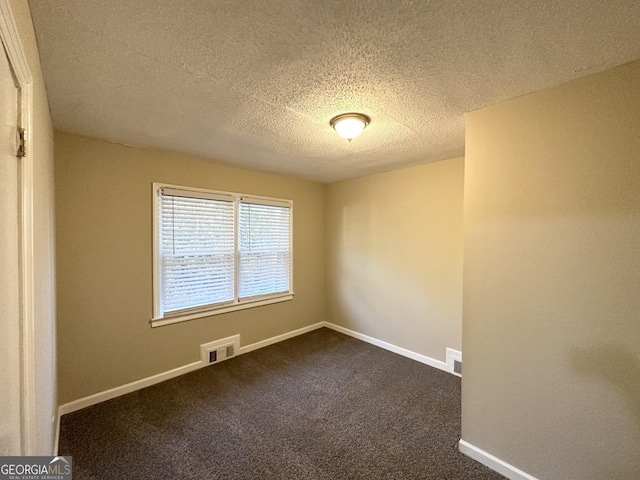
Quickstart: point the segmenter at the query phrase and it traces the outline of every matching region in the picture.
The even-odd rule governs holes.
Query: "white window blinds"
[[[234,255],[234,205],[232,198],[228,201],[209,198],[195,198],[191,196],[182,196],[174,191],[161,191],[160,200],[160,254],[162,311],[165,313],[233,301],[235,280]]]
[[[292,255],[292,205],[291,201],[174,186],[162,185],[153,188],[157,196],[155,223],[154,278],[154,320],[182,318],[211,311],[229,311],[253,304],[293,296],[291,281]]]
[[[290,266],[291,256],[290,207],[259,203],[254,201],[242,199],[240,204],[239,211],[239,238],[238,245],[239,267],[238,271],[239,295],[241,299],[290,291]]]

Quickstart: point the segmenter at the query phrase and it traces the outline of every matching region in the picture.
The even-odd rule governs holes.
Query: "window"
[[[292,299],[292,201],[160,184],[154,184],[154,312],[153,325],[159,325]]]

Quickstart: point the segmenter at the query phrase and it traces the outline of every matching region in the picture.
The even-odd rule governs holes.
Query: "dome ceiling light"
[[[371,119],[366,115],[359,113],[344,113],[346,114],[341,114],[334,117],[330,120],[330,124],[341,137],[348,140],[349,142],[360,135],[366,126],[370,123]]]

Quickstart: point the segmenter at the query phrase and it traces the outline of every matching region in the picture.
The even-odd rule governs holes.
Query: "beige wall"
[[[462,304],[462,234],[464,158],[458,158],[330,184],[327,188],[326,224],[327,232],[327,321],[445,362],[446,347],[460,349]]]
[[[30,149],[33,161],[34,171],[33,211],[34,219],[34,284],[35,288],[34,307],[36,362],[36,411],[35,424],[36,428],[35,455],[50,455],[53,451],[54,425],[51,420],[56,411],[55,313],[54,234],[54,206],[53,131],[46,93],[41,71],[38,52],[28,2],[24,0],[10,0],[9,4],[14,15],[33,81],[33,111]]]
[[[541,479],[637,479],[640,463],[640,61],[554,88],[470,113],[467,117],[465,200],[464,307],[463,334],[464,361],[462,439]]]
[[[223,166],[185,155],[128,147],[64,133],[56,132],[56,189],[58,312],[59,395],[61,404],[194,362],[199,360],[199,344],[240,333],[243,346],[324,320],[324,185],[306,181]],[[151,329],[149,323],[152,313],[152,181],[291,199],[294,201],[294,300],[286,302]]]

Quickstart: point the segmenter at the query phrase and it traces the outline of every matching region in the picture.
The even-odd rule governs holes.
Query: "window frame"
[[[150,324],[154,327],[176,323],[266,305],[292,300],[294,296],[293,283],[293,204],[292,200],[249,194],[245,194],[163,183],[152,182],[152,203],[153,253],[152,257],[153,267],[153,314]],[[160,195],[163,188],[179,190],[196,195],[200,194],[227,197],[233,202],[234,210],[234,301],[220,304],[197,307],[167,313],[163,312],[162,299],[162,282],[160,240]],[[240,299],[239,294],[239,206],[243,198],[260,204],[282,206],[290,209],[289,222],[289,250],[290,254],[289,265],[289,291],[272,294],[268,294]]]

